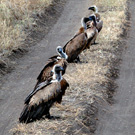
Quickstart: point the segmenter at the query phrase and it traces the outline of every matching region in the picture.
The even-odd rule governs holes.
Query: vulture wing
[[[80,34],[77,34],[67,42],[63,48],[63,52],[65,52],[66,48],[66,47],[68,44],[70,42]]]
[[[57,98],[57,103],[61,103],[62,99],[62,97],[65,93],[65,91],[67,88],[68,86],[69,88],[69,85],[67,81],[63,78],[60,83],[62,92],[59,96],[58,100]]]
[[[78,56],[82,51],[86,44],[87,40],[87,35],[84,33],[82,33],[77,36],[73,38],[75,39],[73,39],[69,42],[68,43],[66,46],[65,51],[68,56],[68,60],[66,61],[71,62],[73,62]]]
[[[38,77],[37,78],[37,82],[35,86],[34,91],[37,87],[39,83],[40,84],[42,82],[47,81],[45,82],[50,82],[52,79],[52,75],[54,74],[51,74],[51,71],[53,67],[55,64],[59,64],[61,66],[65,69],[63,72],[62,70],[62,74],[64,74],[66,69],[67,65],[67,61],[63,58],[62,58],[58,60],[57,60],[56,56],[54,56],[50,58],[47,63],[43,69],[40,73]]]
[[[61,87],[59,82],[55,82],[53,83],[52,83],[44,87],[43,87],[31,96],[31,98],[28,104],[26,104],[20,116],[19,121],[22,122],[27,123],[37,119],[39,119],[44,115],[49,115],[49,111],[51,106],[52,106],[54,102],[58,100],[59,96],[62,95]]]
[[[56,61],[58,56],[60,55],[56,55],[51,57],[47,60],[50,61],[54,61],[55,60]]]
[[[33,90],[27,97],[24,101],[25,104],[28,104],[31,98],[34,94],[40,90],[41,90],[48,85],[52,84],[51,83],[51,82],[46,81],[44,82],[43,82],[37,85],[36,89]]]
[[[47,63],[42,70],[37,78],[37,80],[39,80],[40,81],[42,77],[45,70],[46,69],[49,67],[52,67],[56,61],[57,60],[52,59],[54,60],[49,59]]]
[[[97,27],[98,32],[100,32],[103,26],[103,21],[99,20],[101,21],[97,22],[96,29]]]

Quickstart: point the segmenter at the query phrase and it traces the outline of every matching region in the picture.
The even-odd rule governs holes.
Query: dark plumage
[[[30,94],[26,99],[25,101],[25,105],[23,110],[21,114],[20,113],[19,121],[23,123],[28,123],[34,121],[34,120],[42,118],[43,114],[44,115],[49,118],[50,118],[50,114],[49,111],[51,107],[54,103],[54,102],[61,103],[62,99],[63,94],[64,96],[65,91],[69,85],[66,80],[62,78],[61,73],[64,69],[60,66],[59,65],[55,65],[53,68],[53,72],[54,72],[53,78],[50,82],[46,84],[46,82],[41,82],[43,83],[39,84],[37,89],[31,93]]]
[[[96,20],[94,14],[92,17],[91,15],[88,19],[87,17],[82,18],[81,22],[83,27],[85,28],[85,32],[87,35],[87,43],[84,49],[85,49],[89,48],[92,43],[93,42],[94,42],[97,36],[98,32],[96,26],[97,22],[96,24]]]
[[[64,45],[63,50],[68,56],[67,62],[68,60],[68,62],[72,62],[76,59],[78,59],[79,55],[83,50],[85,47],[87,43],[87,34],[85,33],[80,33],[76,35],[75,35],[71,40],[67,42],[65,46]]]
[[[39,83],[40,85],[40,83],[45,81],[49,82],[52,78],[53,73],[52,75],[51,71],[54,65],[58,64],[63,67],[64,71],[63,69],[62,74],[64,74],[66,70],[67,66],[67,62],[66,60],[68,56],[64,53],[62,47],[60,46],[59,45],[56,49],[56,50],[59,55],[54,56],[48,59],[47,63],[46,64],[42,70],[37,78],[37,84],[35,86],[35,90],[38,86]]]

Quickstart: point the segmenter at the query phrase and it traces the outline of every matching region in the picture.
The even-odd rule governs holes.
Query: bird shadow
[[[29,121],[24,122],[27,124],[28,124],[38,121],[43,120],[47,120],[45,119],[52,120],[58,120],[63,119],[59,116],[52,116],[48,117],[44,116],[43,117],[38,119],[37,117],[37,119],[33,119]]]
[[[54,120],[58,120],[62,118],[59,116],[51,116],[49,117],[44,117],[41,119],[45,119]]]
[[[98,45],[100,43],[92,43],[91,46]]]

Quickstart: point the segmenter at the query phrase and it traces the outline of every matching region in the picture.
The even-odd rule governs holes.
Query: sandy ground
[[[135,35],[134,37],[135,31],[135,26],[134,28],[135,20],[135,1],[131,0],[129,6],[129,11],[131,15],[131,25],[130,29],[126,43],[127,48],[123,53],[123,60],[121,66],[120,72],[120,76],[118,80],[116,82],[118,85],[119,86],[117,90],[116,91],[114,98],[114,104],[112,104],[111,108],[110,106],[105,109],[104,114],[103,111],[101,116],[100,114],[99,120],[100,122],[98,128],[96,132],[96,135],[134,135],[135,133],[135,67],[134,69],[135,63]]]
[[[71,39],[80,26],[80,21],[82,17],[87,15],[88,13],[87,9],[91,3],[91,1],[87,0],[68,0],[67,4],[66,4],[61,16],[60,17],[56,22],[44,39],[39,43],[37,45],[30,48],[28,54],[23,57],[19,60],[15,70],[11,73],[3,77],[3,83],[1,87],[0,94],[0,135],[6,135],[10,134],[9,131],[18,121],[18,118],[23,107],[23,101],[24,99],[33,88],[36,81],[36,78],[42,68],[43,68],[44,64],[51,55],[52,57],[55,53],[56,55],[55,48],[59,45],[64,46],[65,43],[70,39]]]

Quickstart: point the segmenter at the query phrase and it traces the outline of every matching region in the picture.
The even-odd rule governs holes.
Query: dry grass
[[[35,26],[35,23],[32,18],[31,15],[38,12],[40,14],[44,8],[51,4],[52,2],[52,0],[1,0],[0,3],[0,57],[4,55],[10,55],[12,51],[13,50],[17,50],[15,49],[21,48],[22,45],[24,40],[26,39],[28,33],[25,33],[24,31],[24,27],[31,28],[31,27],[34,23]]]
[[[116,54],[120,45],[123,45],[118,43],[119,37],[122,32],[122,24],[124,23],[126,16],[125,17],[126,5],[126,0],[96,0],[95,4],[98,6],[103,20],[104,22],[104,26],[97,40],[97,42],[100,44],[92,46],[89,50],[84,51],[80,56],[82,63],[74,64],[69,64],[66,74],[64,76],[69,83],[71,88],[68,88],[66,93],[63,99],[62,105],[55,105],[51,110],[51,114],[61,118],[54,120],[46,120],[48,119],[37,121],[27,125],[23,124],[19,124],[11,131],[16,135],[26,134],[27,135],[33,134],[38,135],[43,134],[41,135],[59,134],[57,135],[76,134],[89,134],[95,131],[96,127],[96,119],[97,121],[96,114],[97,109],[93,104],[99,101],[102,105],[102,100],[105,101],[108,96],[107,92],[109,88],[108,83],[112,81],[112,76],[115,76],[115,72],[113,73],[111,72],[112,66],[112,61],[115,61],[119,58]]]

